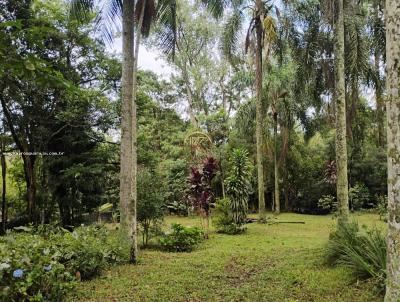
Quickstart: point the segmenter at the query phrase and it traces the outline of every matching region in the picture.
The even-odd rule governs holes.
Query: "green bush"
[[[368,189],[365,185],[361,183],[357,183],[355,186],[349,189],[349,201],[352,212],[353,211],[359,210],[364,207],[367,206],[370,201],[370,197],[371,197]]]
[[[331,195],[323,195],[318,201],[318,207],[324,210],[330,212],[328,213],[336,212],[337,208],[337,203],[335,197]]]
[[[372,278],[376,283],[380,289],[384,289],[386,265],[386,239],[380,230],[374,229],[361,231],[357,223],[353,222],[347,224],[339,225],[335,231],[330,234],[330,238],[326,250],[326,255],[327,263],[331,265],[340,265],[350,268],[356,277],[365,279]]]
[[[218,233],[232,234],[231,235],[242,233],[245,231],[245,227],[241,224],[235,223],[232,213],[231,204],[229,198],[225,198],[216,200],[216,207],[214,212],[216,216],[215,219],[215,225]]]
[[[19,234],[16,236],[8,236],[1,238],[0,247],[0,301],[58,301],[62,299],[68,291],[72,289],[74,277],[59,260],[60,251],[55,252],[49,248],[48,242],[42,237],[38,235],[26,234]]]
[[[157,174],[146,169],[142,169],[138,175],[138,194],[137,217],[138,222],[142,236],[143,245],[146,246],[151,236],[158,236],[161,232],[161,224],[164,214],[164,203],[162,191],[160,187],[160,181]]]
[[[88,227],[79,227],[72,233],[59,227],[49,226],[41,226],[33,230],[25,228],[26,232],[20,233],[12,232],[0,238],[0,301],[61,301],[68,291],[72,289],[76,279],[88,279],[100,273],[106,266],[125,261],[128,257],[128,248],[124,246],[118,236],[111,234],[103,227],[94,226]]]
[[[172,224],[171,229],[172,227],[172,232],[164,234],[160,239],[160,245],[165,249],[169,251],[184,252],[189,252],[193,250],[204,238],[203,236],[203,232],[200,228],[196,227],[185,227],[179,224]]]

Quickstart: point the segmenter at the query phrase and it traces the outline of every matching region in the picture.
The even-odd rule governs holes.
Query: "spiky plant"
[[[230,160],[232,165],[232,169],[230,174],[226,181],[227,193],[230,199],[231,205],[232,215],[234,220],[236,224],[240,225],[244,223],[246,219],[248,206],[248,199],[251,192],[252,165],[248,155],[247,151],[243,149],[233,149]]]
[[[375,229],[369,230],[361,230],[356,222],[352,222],[345,224],[339,224],[336,230],[331,235],[326,250],[326,255],[327,263],[331,265],[338,265],[350,268],[354,275],[358,278],[367,279],[372,278],[382,290],[383,289],[386,275],[386,239],[380,230]]]

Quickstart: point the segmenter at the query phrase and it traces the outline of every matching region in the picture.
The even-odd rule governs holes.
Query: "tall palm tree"
[[[383,14],[384,0],[371,0],[372,6],[371,17],[369,22],[371,43],[371,47],[374,57],[374,68],[375,74],[373,78],[374,80],[376,104],[377,137],[377,145],[382,148],[385,147],[384,122],[384,100],[383,96],[384,84],[383,78],[380,73],[381,63],[385,61],[385,24]]]
[[[397,0],[386,0],[386,48],[387,74],[386,78],[387,100],[387,123],[388,127],[387,131],[388,155],[388,205],[389,217],[388,221],[387,260],[387,277],[385,302],[396,302],[400,301],[400,226],[399,222],[400,218],[400,160],[400,92],[400,47],[399,43],[400,39],[400,7]]]
[[[217,18],[221,16],[225,8],[229,7],[231,12],[230,16],[227,20],[225,25],[221,43],[221,47],[224,54],[233,65],[240,60],[237,54],[236,49],[238,45],[238,38],[242,29],[243,23],[246,19],[245,10],[250,9],[252,15],[248,26],[245,44],[245,49],[246,53],[251,47],[254,51],[255,79],[256,101],[256,142],[258,186],[259,220],[263,222],[266,218],[265,205],[264,175],[263,160],[263,128],[264,124],[263,111],[262,86],[263,70],[263,49],[265,54],[269,55],[271,44],[276,37],[275,26],[272,18],[270,14],[272,7],[267,1],[258,0],[252,1],[241,0],[235,1],[211,0],[203,0]]]
[[[334,51],[335,63],[334,67],[335,71],[335,87],[336,109],[336,152],[337,174],[337,192],[338,210],[339,214],[338,219],[339,224],[347,222],[349,214],[348,195],[347,159],[346,125],[346,113],[345,90],[344,44],[344,19],[343,0],[336,0],[336,8],[334,26]]]
[[[90,14],[96,11],[98,13],[97,20],[107,39],[112,41],[112,33],[119,21],[122,17],[122,50],[123,54],[122,77],[122,100],[121,123],[121,141],[120,158],[121,162],[120,179],[120,202],[121,228],[131,241],[130,256],[130,263],[137,263],[137,221],[136,216],[137,194],[136,182],[137,174],[137,128],[136,109],[137,75],[139,48],[142,36],[148,37],[151,26],[156,19],[165,28],[164,32],[160,37],[160,43],[167,52],[173,50],[175,43],[175,18],[176,0],[159,0],[156,4],[156,0],[110,0],[106,1],[84,0],[71,0],[71,14],[78,19],[89,18]],[[103,9],[97,10],[97,6],[103,4]]]

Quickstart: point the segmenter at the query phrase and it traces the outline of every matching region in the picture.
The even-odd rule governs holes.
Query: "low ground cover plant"
[[[171,232],[165,234],[161,237],[159,241],[162,248],[169,251],[178,252],[189,252],[193,250],[204,238],[203,232],[200,228],[196,227],[186,227],[180,224],[172,224],[171,228]]]
[[[0,301],[61,301],[68,291],[72,289],[76,281],[91,278],[99,274],[101,270],[113,264],[124,262],[127,258],[128,252],[116,234],[111,234],[106,228],[97,226],[80,227],[72,232],[63,229],[50,226],[42,226],[35,229],[26,229],[21,233],[11,232],[0,238]]]

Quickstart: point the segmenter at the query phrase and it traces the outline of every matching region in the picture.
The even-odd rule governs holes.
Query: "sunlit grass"
[[[104,273],[101,278],[81,283],[69,301],[229,301],[335,301],[358,302],[381,301],[382,297],[376,295],[372,286],[363,282],[353,283],[351,275],[345,268],[329,268],[323,264],[322,250],[328,239],[329,232],[336,222],[329,216],[317,216],[293,214],[282,214],[274,221],[304,221],[306,224],[260,224],[256,223],[248,224],[246,234],[232,236],[212,233],[210,239],[204,242],[198,249],[191,253],[171,253],[154,250],[141,250],[140,262],[137,266],[127,265],[115,267]],[[384,224],[376,214],[354,214],[353,218],[366,225],[384,228]],[[166,226],[175,221],[185,225],[200,225],[200,218],[166,217]]]

